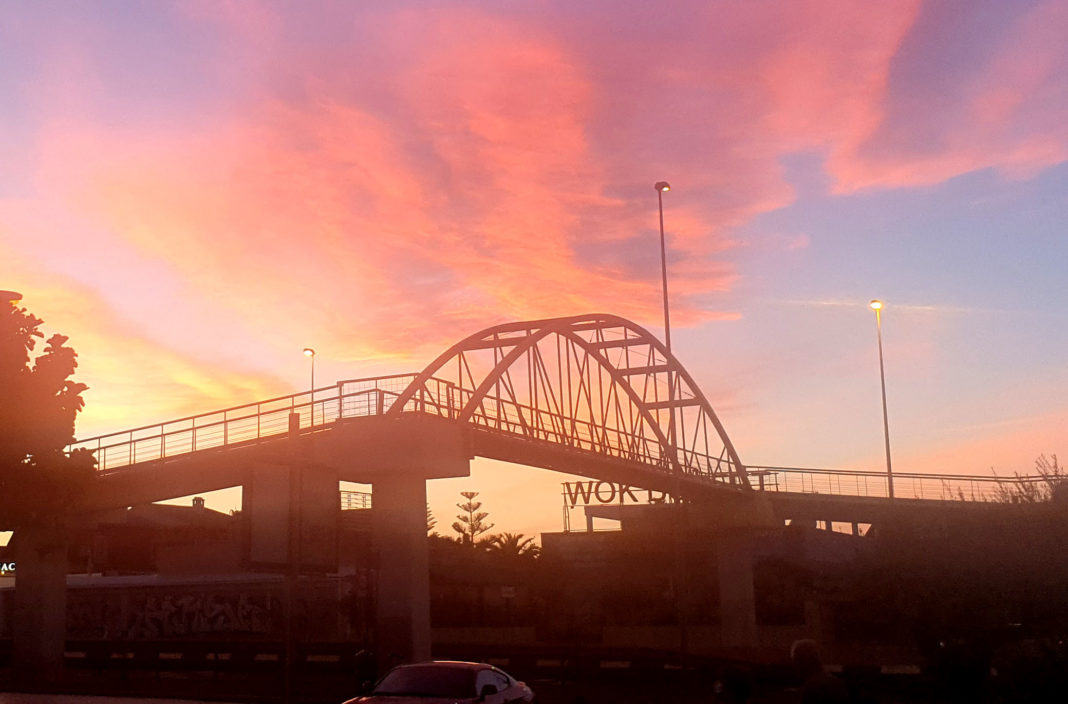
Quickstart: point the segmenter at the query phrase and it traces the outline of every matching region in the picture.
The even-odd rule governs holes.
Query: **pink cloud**
[[[1063,89],[1063,77],[1068,70],[1068,49],[1063,39],[1068,33],[1068,7],[1059,1],[1044,2],[1017,16],[1003,17],[994,37],[976,37],[958,26],[969,16],[935,12],[923,26],[926,37],[942,37],[946,44],[941,56],[930,47],[905,46],[895,60],[906,67],[912,60],[910,54],[921,50],[924,63],[947,62],[902,70],[902,76],[888,86],[878,127],[860,141],[843,143],[829,163],[840,193],[865,188],[933,185],[967,172],[993,167],[1009,178],[1027,178],[1068,158],[1068,96]],[[953,58],[964,42],[984,52],[965,61]],[[1008,12],[1010,6],[998,6],[998,12]]]
[[[512,24],[468,14],[444,16],[401,15],[391,30],[419,47],[397,71],[393,111],[405,117],[393,120],[348,101],[312,76],[305,79],[300,100],[261,99],[242,120],[218,125],[206,132],[110,132],[64,123],[43,138],[41,183],[64,187],[96,229],[117,234],[146,257],[165,260],[200,293],[248,322],[266,339],[272,326],[288,332],[304,328],[332,335],[334,346],[357,345],[353,357],[439,346],[472,329],[505,318],[530,318],[608,308],[642,319],[659,318],[654,276],[636,282],[577,262],[572,247],[577,222],[585,216],[607,221],[614,210],[636,230],[651,225],[656,212],[624,213],[621,200],[603,196],[607,180],[587,145],[590,85],[563,49]],[[676,286],[681,301],[695,291],[726,288],[733,275],[727,262],[681,261]],[[472,42],[459,32],[461,25],[487,39]],[[675,219],[686,231],[689,219],[684,211]],[[348,79],[357,83],[365,74],[355,69]],[[696,314],[682,310],[680,320]]]
[[[35,121],[26,171],[34,180],[32,196],[0,203],[0,223],[23,231],[44,212],[53,214],[25,251],[130,316],[145,337],[185,358],[205,359],[220,346],[266,374],[309,340],[342,361],[388,358],[416,366],[462,335],[500,320],[610,310],[654,327],[661,318],[654,181],[665,178],[675,186],[666,199],[674,321],[682,326],[737,314],[708,303],[737,284],[736,250],[767,245],[742,238],[739,227],[796,199],[780,161],[794,152],[821,152],[838,191],[935,183],[976,168],[995,167],[1021,177],[1065,158],[1064,93],[1055,88],[1065,66],[1063,3],[1047,3],[1008,23],[971,73],[963,69],[944,116],[910,106],[931,87],[905,69],[947,29],[919,0],[853,4],[813,0],[795,3],[698,3],[674,12],[638,3],[587,10],[577,7],[404,10],[341,4],[313,17],[295,6],[204,2],[181,5],[182,30],[198,39],[179,112],[137,112],[142,96],[125,93],[107,42],[116,36],[100,25],[82,34],[68,27],[39,56],[42,68],[24,91]],[[778,249],[802,249],[807,236],[769,238]]]

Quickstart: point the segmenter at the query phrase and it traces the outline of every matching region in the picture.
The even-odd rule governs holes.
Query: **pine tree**
[[[427,535],[436,535],[436,531],[433,529],[437,526],[437,521],[434,517],[428,503],[427,503],[426,507]]]
[[[480,510],[482,506],[481,502],[475,500],[479,493],[467,491],[460,494],[466,499],[466,502],[455,505],[465,513],[457,515],[457,521],[452,524],[453,530],[460,534],[460,543],[474,547],[477,543],[478,537],[492,528],[494,524],[488,524],[484,522],[489,514]]]

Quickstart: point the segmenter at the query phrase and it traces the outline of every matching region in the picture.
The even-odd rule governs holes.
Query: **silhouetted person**
[[[825,671],[815,641],[806,639],[793,642],[791,649],[791,659],[801,680],[802,704],[848,704],[851,700],[849,689],[843,681]]]

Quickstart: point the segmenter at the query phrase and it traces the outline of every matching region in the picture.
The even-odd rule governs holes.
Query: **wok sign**
[[[642,489],[629,485],[606,481],[588,481],[584,482],[566,482],[562,484],[565,503],[571,509],[578,505],[605,504],[644,503],[664,503],[667,499],[667,492]]]

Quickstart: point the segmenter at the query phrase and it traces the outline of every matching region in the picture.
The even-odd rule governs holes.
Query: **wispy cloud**
[[[941,304],[914,304],[891,301],[883,301],[887,310],[898,310],[927,313],[964,315],[971,314],[1017,314],[1020,312],[1007,309],[1001,309]],[[851,299],[828,298],[826,299],[761,299],[765,302],[774,305],[811,308],[829,308],[870,309],[870,301]]]
[[[740,252],[761,248],[812,250],[805,234],[753,246],[741,227],[799,197],[783,173],[783,157],[800,152],[819,154],[837,192],[935,184],[982,167],[1021,179],[1068,158],[1068,99],[1056,88],[1067,71],[1065,3],[1043,2],[1018,11],[997,3],[989,41],[958,40],[953,17],[915,0],[846,4],[832,0],[791,3],[683,3],[661,8],[642,3],[443,4],[434,8],[346,3],[311,11],[299,4],[184,2],[177,10],[148,4],[118,26],[89,15],[57,19],[45,8],[0,9],[1,40],[16,39],[27,60],[0,65],[0,83],[19,97],[0,108],[5,173],[0,175],[0,245],[26,254],[28,300],[65,301],[87,321],[76,326],[119,375],[151,357],[154,383],[169,375],[206,404],[272,388],[292,349],[311,343],[338,361],[424,359],[470,331],[501,320],[609,310],[654,327],[660,319],[656,202],[651,183],[665,177],[675,186],[665,201],[674,321],[680,326],[737,317],[722,295],[738,289]],[[889,309],[953,315],[1012,313],[964,306],[887,301]],[[212,390],[203,378],[234,372],[230,364],[248,370],[238,389]],[[864,300],[767,300],[771,305],[864,308]],[[145,394],[184,409],[185,391]],[[97,310],[73,305],[76,300],[94,300]]]

